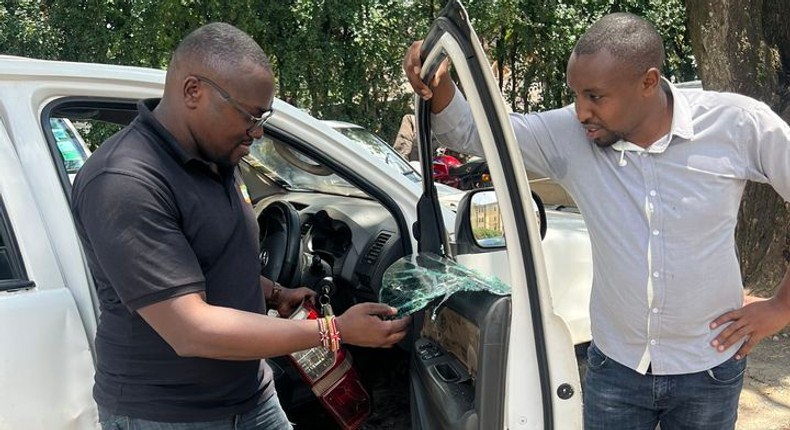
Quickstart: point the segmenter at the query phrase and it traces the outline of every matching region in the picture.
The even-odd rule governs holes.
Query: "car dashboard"
[[[349,305],[366,301],[377,301],[384,270],[404,254],[401,238],[395,221],[391,214],[378,203],[368,199],[309,192],[291,191],[262,198],[256,205],[258,215],[271,201],[284,200],[291,204],[299,213],[300,235],[303,262],[301,272],[302,285],[290,285],[312,287],[311,283],[315,281],[315,274],[310,272],[318,267],[318,258],[323,267],[328,267],[336,288],[332,295],[338,297],[340,302]]]

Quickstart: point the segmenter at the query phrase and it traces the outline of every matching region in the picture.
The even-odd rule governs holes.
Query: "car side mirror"
[[[458,247],[465,248],[466,254],[470,251],[468,247],[477,248],[479,253],[485,250],[505,247],[504,230],[496,194],[493,189],[479,189],[468,192],[461,200],[458,207],[456,232]],[[539,223],[541,239],[545,237],[547,229],[547,225],[545,208],[539,196],[533,192],[531,205],[535,211]]]

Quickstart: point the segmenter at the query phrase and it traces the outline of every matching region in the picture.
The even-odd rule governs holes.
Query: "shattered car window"
[[[398,260],[384,271],[379,300],[399,310],[396,317],[409,315],[423,309],[436,299],[442,297],[441,304],[453,294],[460,291],[483,291],[502,296],[511,294],[510,287],[497,278],[490,276],[485,276],[454,261],[431,253],[423,253],[409,255]]]

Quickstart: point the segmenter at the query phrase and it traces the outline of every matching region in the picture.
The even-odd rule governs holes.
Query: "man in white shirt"
[[[769,183],[786,200],[790,200],[790,127],[763,103],[740,95],[702,91],[680,91],[659,74],[665,54],[660,36],[650,23],[632,14],[618,13],[605,16],[592,25],[577,43],[567,65],[567,83],[577,99],[573,106],[535,114],[510,114],[527,170],[551,177],[568,190],[584,215],[592,243],[594,267],[591,312],[593,343],[589,349],[584,395],[585,429],[654,429],[659,422],[662,429],[733,429],[747,354],[756,343],[790,323],[790,269],[771,300],[745,299],[733,236],[741,197],[747,180]],[[440,68],[430,88],[419,80],[421,42],[414,42],[404,60],[404,69],[414,89],[424,98],[432,98],[433,132],[442,142],[464,152],[482,154],[479,138],[466,101],[448,77],[446,65]]]

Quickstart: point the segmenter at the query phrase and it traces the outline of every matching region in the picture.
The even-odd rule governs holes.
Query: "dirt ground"
[[[790,430],[790,336],[787,332],[764,340],[750,354],[739,406],[739,417],[736,430]]]

